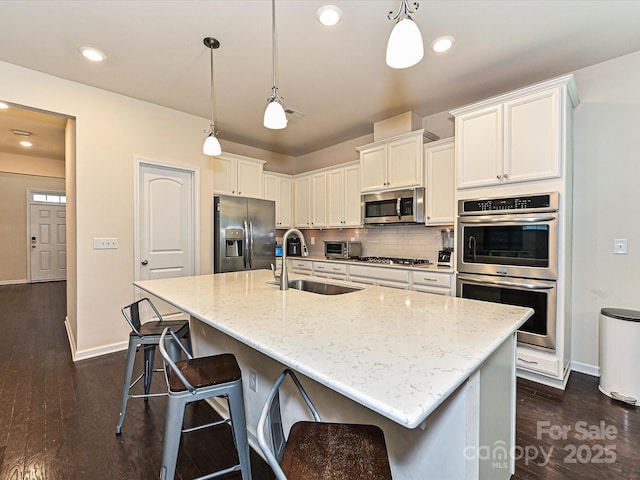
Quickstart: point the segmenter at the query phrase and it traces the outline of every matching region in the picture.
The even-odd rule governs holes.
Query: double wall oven
[[[528,307],[534,309],[535,313],[518,331],[518,341],[522,344],[546,350],[556,350],[556,314],[558,251],[558,192],[513,197],[487,198],[459,201],[457,256],[457,295],[461,297]]]

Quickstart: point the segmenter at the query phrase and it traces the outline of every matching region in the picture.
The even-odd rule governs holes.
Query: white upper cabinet
[[[573,77],[565,76],[452,111],[455,117],[457,160],[457,185],[460,189],[557,178],[562,176],[564,158],[566,151],[565,139],[566,133],[566,110],[578,104]]]
[[[349,227],[361,225],[360,186],[360,166],[356,164],[344,167],[337,168],[327,171],[327,193],[328,227]]]
[[[423,166],[423,154],[422,150],[424,130],[419,130],[390,139],[359,147],[361,175],[361,192],[392,190],[418,186],[422,186]]]
[[[319,228],[327,226],[327,176],[326,172],[320,172],[312,175],[311,178],[311,193],[310,206],[311,228]]]
[[[221,156],[213,157],[213,175],[214,193],[219,194],[259,198],[263,197],[262,191],[263,185],[263,165],[267,162],[259,160],[232,154],[223,153]]]
[[[310,205],[311,199],[311,177],[307,175],[295,177],[294,184],[294,226],[297,228],[311,228],[311,223]]]
[[[425,181],[427,197],[426,210],[426,225],[449,225],[454,224],[455,216],[455,146],[453,137],[428,144],[424,146],[425,168]]]
[[[275,201],[276,209],[276,228],[290,228],[293,224],[293,183],[292,179],[288,176],[265,172],[264,175],[264,199]]]

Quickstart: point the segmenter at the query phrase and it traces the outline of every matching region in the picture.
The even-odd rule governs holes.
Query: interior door
[[[61,205],[30,204],[30,282],[61,280],[66,279],[66,207]]]
[[[139,163],[138,206],[138,222],[137,229],[139,233],[136,278],[142,280],[195,275],[195,234],[196,216],[194,171],[145,163]]]

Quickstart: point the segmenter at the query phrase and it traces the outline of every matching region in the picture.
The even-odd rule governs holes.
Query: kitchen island
[[[285,365],[306,376],[301,379],[325,420],[377,424],[385,431],[394,478],[453,480],[480,478],[494,479],[509,478],[513,470],[513,459],[504,454],[515,448],[515,330],[533,313],[530,309],[372,286],[341,295],[328,296],[291,289],[284,292],[273,285],[271,271],[261,270],[135,282],[137,287],[173,305],[190,316],[194,353],[199,356],[226,351],[236,354],[243,374],[249,436],[255,439],[255,427],[268,390]],[[284,400],[285,426],[298,419],[304,409],[298,404]]]

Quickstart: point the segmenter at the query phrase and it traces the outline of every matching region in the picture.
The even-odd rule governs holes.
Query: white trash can
[[[599,390],[606,395],[614,399],[636,406],[640,405],[640,373],[637,368],[640,363],[640,311],[614,308],[602,308],[600,314],[600,375]]]

